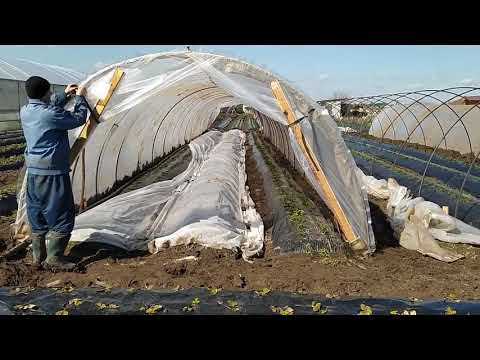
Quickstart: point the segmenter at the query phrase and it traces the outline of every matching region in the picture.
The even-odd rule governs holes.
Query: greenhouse
[[[19,111],[22,106],[26,104],[27,98],[24,87],[24,82],[31,76],[35,75],[44,77],[51,83],[54,90],[63,90],[63,86],[72,83],[79,83],[86,75],[76,71],[57,66],[43,64],[26,60],[18,59],[0,59],[0,132],[8,130],[21,130],[19,119]]]
[[[409,105],[397,104],[389,106],[378,114],[373,120],[369,134],[376,137],[419,144],[433,149],[438,148],[457,151],[463,154],[477,154],[480,150],[480,109],[478,104],[431,103],[423,102]]]

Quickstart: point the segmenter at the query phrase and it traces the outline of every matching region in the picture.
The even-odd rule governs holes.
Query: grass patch
[[[7,157],[0,157],[0,166],[6,165],[10,165],[25,161],[24,160],[24,155],[22,154],[23,155],[19,155]]]
[[[14,155],[18,155],[23,154],[24,151],[26,147],[26,144],[24,143],[20,143],[22,144],[13,144],[7,145],[0,147],[0,157],[7,157],[3,154],[9,154],[14,153]]]
[[[19,121],[0,121],[0,133],[3,132],[22,130],[21,122]]]
[[[289,211],[288,216],[289,222],[294,225],[298,233],[302,238],[306,237],[305,213],[302,209],[301,209],[296,209],[292,211]]]
[[[294,227],[299,236],[305,239],[307,235],[305,212],[302,208],[306,207],[305,204],[311,207],[311,202],[305,195],[292,190],[290,185],[282,175],[281,171],[277,165],[269,155],[264,145],[258,141],[257,137],[254,135],[254,141],[264,160],[271,174],[271,177],[274,184],[279,193],[279,197],[283,206],[287,212],[288,220]]]

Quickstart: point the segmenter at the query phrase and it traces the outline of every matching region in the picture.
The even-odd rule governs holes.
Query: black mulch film
[[[170,315],[188,314],[193,315],[356,315],[361,313],[367,315],[480,315],[480,301],[436,300],[414,300],[362,298],[336,300],[324,298],[310,294],[306,295],[277,292],[266,293],[225,291],[200,288],[175,291],[164,291],[116,289],[106,292],[93,289],[75,289],[70,292],[48,289],[37,289],[30,291],[23,291],[13,288],[0,288],[0,315]]]

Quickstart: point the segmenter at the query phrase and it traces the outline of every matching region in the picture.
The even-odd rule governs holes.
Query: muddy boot
[[[33,257],[32,265],[36,267],[41,267],[42,263],[47,257],[47,251],[46,246],[45,233],[33,233],[29,236],[32,241],[32,259]]]
[[[64,252],[68,244],[70,238],[70,234],[64,234],[51,231],[47,235],[48,244],[47,253],[47,258],[43,264],[44,268],[56,271],[69,271],[74,270],[75,264],[68,261],[64,256]]]

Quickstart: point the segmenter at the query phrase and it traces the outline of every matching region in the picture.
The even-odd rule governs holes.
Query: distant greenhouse
[[[378,138],[417,144],[434,149],[438,147],[447,150],[453,150],[465,154],[471,154],[475,156],[480,150],[480,106],[472,100],[467,98],[463,98],[453,102],[440,104],[424,102],[411,104],[407,107],[402,104],[391,105],[376,115],[369,130],[369,134]]]
[[[62,89],[64,85],[71,83],[77,83],[84,79],[85,75],[76,71],[58,66],[48,65],[21,59],[0,59],[0,132],[11,130],[18,130],[21,128],[19,118],[19,112],[21,107],[27,102],[27,98],[24,87],[24,82],[31,76],[35,75],[45,77],[52,85],[54,90],[58,91]]]

